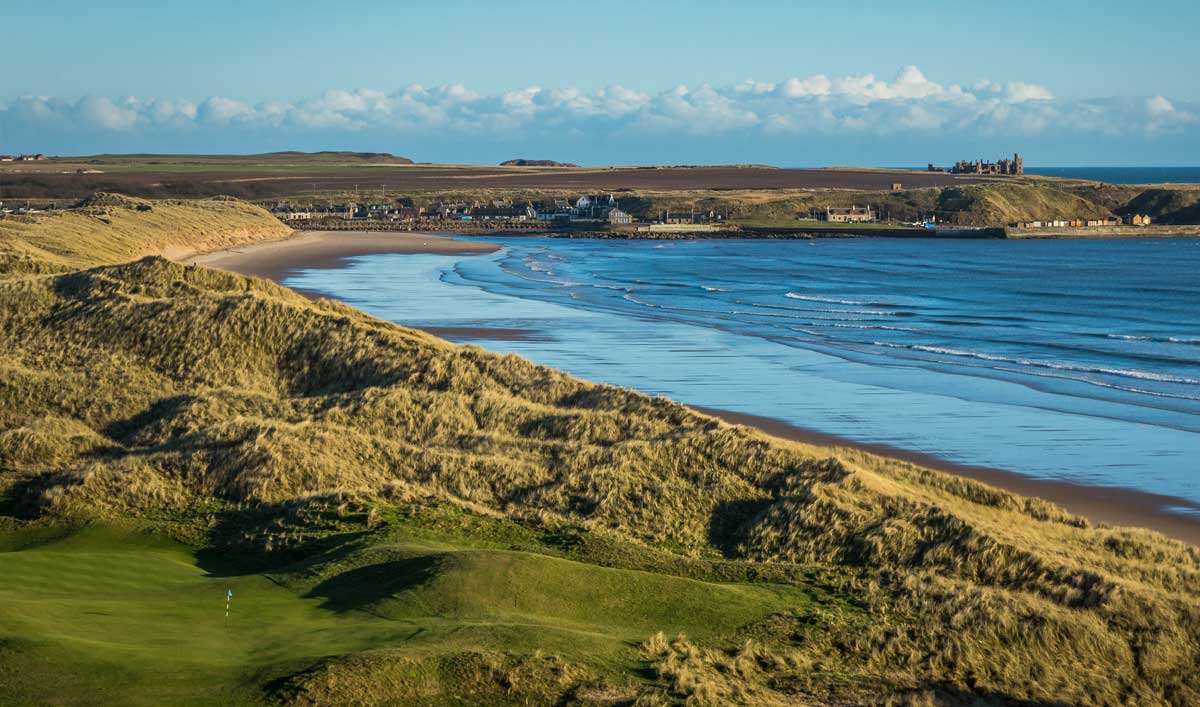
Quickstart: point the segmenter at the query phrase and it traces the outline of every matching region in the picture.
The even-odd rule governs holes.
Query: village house
[[[663,212],[662,223],[672,225],[689,224],[696,224],[702,221],[699,214],[693,210],[673,212],[668,210]]]
[[[536,217],[536,210],[527,202],[515,204],[499,200],[495,200],[487,204],[478,204],[471,209],[471,215],[475,220],[496,221],[523,221],[532,219]]]
[[[286,205],[280,205],[271,209],[271,213],[278,219],[285,222],[289,221],[310,220],[314,217],[314,212],[303,207]]]
[[[1077,219],[1065,220],[1061,219],[1053,220],[1034,220],[1009,223],[1010,228],[1030,229],[1035,228],[1073,228],[1096,227],[1108,227],[1121,225],[1122,221],[1114,217],[1107,218]]]
[[[1151,223],[1151,217],[1147,215],[1132,214],[1124,217],[1124,222],[1126,225],[1137,226],[1149,226]]]
[[[873,222],[877,220],[876,214],[870,206],[862,207],[854,205],[848,208],[834,207],[827,207],[823,214],[818,214],[819,219],[827,222],[836,223],[864,223]]]
[[[610,195],[586,195],[579,197],[573,207],[573,216],[577,219],[593,219],[602,220],[607,218],[610,210],[618,207],[614,196]]]
[[[551,222],[565,220],[569,220],[574,214],[573,209],[569,202],[564,199],[556,199],[546,202],[536,208],[536,219],[545,222]]]
[[[419,217],[420,210],[411,205],[398,204],[388,208],[381,216],[386,220],[393,221],[414,221]]]
[[[615,207],[608,212],[608,223],[615,225],[628,225],[633,223],[633,216],[617,207]]]

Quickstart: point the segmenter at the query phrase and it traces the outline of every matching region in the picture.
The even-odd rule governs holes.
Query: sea
[[[1111,184],[1200,184],[1200,167],[1177,166],[1115,167],[1033,167],[1025,166],[1026,174],[1105,182]],[[924,167],[909,167],[905,168],[924,172]]]
[[[1176,166],[1112,167],[1033,167],[1025,166],[1026,174],[1063,178],[1098,181],[1113,184],[1200,184],[1200,166]],[[902,168],[917,171],[924,171],[925,167],[908,167]]]
[[[1026,173],[1035,175],[1099,181],[1114,184],[1179,184],[1200,183],[1200,167],[1026,167]]]
[[[393,322],[420,327],[476,327],[495,331],[469,343],[517,354],[591,380],[627,386],[699,406],[763,416],[863,443],[891,445],[961,463],[1018,472],[1036,478],[1141,490],[1178,498],[1181,513],[1200,510],[1200,239],[1034,240],[861,239],[632,241],[487,237],[503,249],[489,255],[375,255],[353,258],[343,268],[295,271],[284,284],[323,292]]]

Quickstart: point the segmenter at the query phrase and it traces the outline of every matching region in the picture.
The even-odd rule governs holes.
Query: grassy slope
[[[952,188],[943,190],[939,198],[939,206],[942,211],[958,214],[957,222],[964,225],[985,225],[1006,224],[1027,220],[1068,219],[1079,218],[1083,219],[1110,216],[1109,210],[1080,197],[1052,187],[1020,184],[997,184],[988,186]]]
[[[1124,213],[1148,214],[1153,217],[1155,223],[1172,224],[1189,224],[1200,223],[1200,189],[1149,189],[1134,198],[1120,209]]]
[[[63,271],[100,263],[123,262],[151,254],[179,255],[218,249],[242,243],[280,238],[291,231],[261,208],[236,200],[211,199],[202,201],[150,201],[121,196],[100,194],[87,200],[82,208],[0,220],[0,272],[19,270],[45,271],[54,270]]]
[[[705,211],[711,209],[729,215],[731,222],[752,226],[794,224],[797,217],[806,217],[825,208],[870,205],[880,213],[899,221],[912,221],[933,215],[943,222],[969,226],[997,226],[1025,220],[1064,219],[1111,216],[1110,208],[1088,198],[1092,193],[1077,194],[1054,185],[1000,181],[972,186],[902,190],[897,192],[828,191],[808,191],[782,195],[778,192],[702,193],[652,194],[630,199],[626,209],[647,217],[668,208],[674,210],[695,207]]]
[[[1181,704],[1200,700],[1200,552],[1147,531],[1093,527],[1049,504],[861,452],[817,450],[721,423],[671,402],[581,381],[523,360],[450,344],[328,301],[311,302],[272,283],[150,258],[76,272],[0,279],[0,482],[4,491],[4,601],[0,603],[0,676],[19,702],[145,702],[262,701],[457,704],[516,702],[601,704],[609,696],[655,705],[688,698],[695,704],[997,700],[1095,704]],[[187,548],[110,532],[56,530],[99,519],[176,538]],[[212,623],[227,583],[245,616],[232,635]],[[111,261],[108,249],[78,249],[59,262]]]

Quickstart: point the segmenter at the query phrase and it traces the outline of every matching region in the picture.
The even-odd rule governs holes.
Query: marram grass
[[[327,300],[313,302],[273,283],[151,257],[120,264],[125,255],[188,244],[164,233],[90,247],[63,235],[0,240],[30,263],[0,279],[0,572],[0,683],[15,703],[95,703],[496,704],[693,705],[936,704],[1183,705],[1200,703],[1200,550],[1147,531],[1094,526],[1050,504],[865,452],[809,447],[726,424],[670,401],[580,380],[518,358],[455,345]],[[208,229],[205,243],[256,237],[276,228],[267,216],[229,201],[180,205],[177,213],[240,214],[235,236]],[[247,607],[230,630],[218,621],[226,584]],[[114,223],[139,218],[136,204],[112,207]]]

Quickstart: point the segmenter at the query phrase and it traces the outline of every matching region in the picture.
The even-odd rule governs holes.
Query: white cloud
[[[916,130],[928,130],[940,128],[943,122],[941,118],[922,106],[914,105],[899,119],[898,123],[904,127]]]
[[[788,98],[801,98],[828,95],[833,83],[824,75],[818,74],[803,79],[791,78],[785,81],[780,89],[782,94]]]
[[[84,124],[107,130],[128,130],[136,125],[139,118],[138,109],[139,105],[134,101],[126,101],[124,105],[119,105],[111,99],[101,96],[86,96],[78,101],[74,108],[76,115]]]
[[[238,118],[251,118],[255,116],[255,110],[245,103],[222,97],[214,96],[201,103],[197,111],[197,119],[201,122],[223,124]]]
[[[1166,98],[1160,95],[1157,95],[1146,99],[1146,108],[1149,113],[1153,115],[1165,115],[1175,112],[1174,105]]]
[[[1017,81],[1006,84],[1004,88],[1004,93],[1008,101],[1012,103],[1022,103],[1027,101],[1040,100],[1052,100],[1054,97],[1050,90],[1043,86],[1035,84]]]
[[[171,135],[327,135],[366,133],[408,138],[452,139],[456,136],[534,140],[563,137],[661,139],[665,135],[709,139],[722,133],[739,139],[760,136],[893,136],[904,133],[949,134],[965,137],[1062,135],[1131,136],[1143,139],[1197,129],[1197,109],[1194,105],[1174,103],[1165,97],[1063,101],[1045,86],[1023,81],[1000,83],[989,80],[947,87],[930,79],[916,66],[904,66],[890,82],[869,74],[834,77],[818,74],[775,81],[751,79],[729,86],[679,86],[651,94],[614,84],[591,92],[573,87],[548,88],[532,86],[488,94],[457,84],[429,87],[414,83],[395,90],[333,88],[311,98],[253,105],[217,95],[196,103],[183,99],[88,96],[72,101],[42,96],[25,96],[0,104],[0,133],[31,135],[49,132],[68,136],[151,135],[169,142]]]

